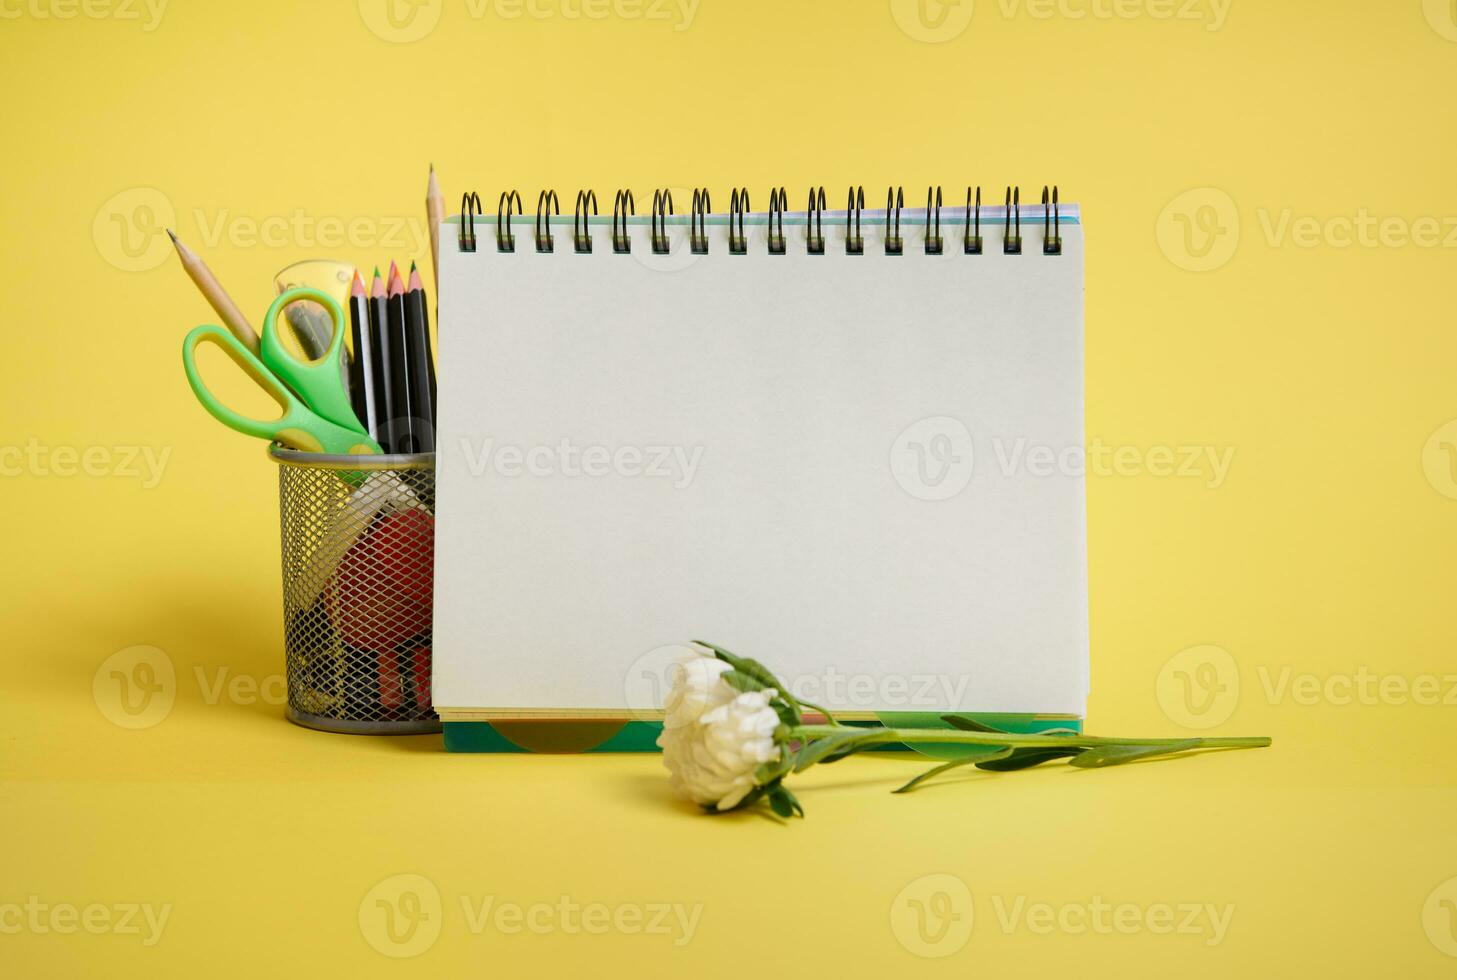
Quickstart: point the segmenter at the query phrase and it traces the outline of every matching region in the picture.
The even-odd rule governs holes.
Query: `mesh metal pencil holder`
[[[431,703],[435,465],[434,454],[343,456],[297,452],[274,444],[268,451],[279,467],[280,513],[288,719],[309,728],[356,734],[415,734],[441,731]]]

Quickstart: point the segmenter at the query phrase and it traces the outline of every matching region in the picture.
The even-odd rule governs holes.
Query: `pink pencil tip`
[[[397,270],[396,270],[390,280],[388,294],[391,299],[400,295],[404,292],[404,284]]]
[[[366,295],[366,291],[364,283],[358,270],[355,269],[351,289],[351,295],[359,297]]]
[[[393,280],[398,274],[398,268],[396,262],[391,260],[387,279]]]
[[[418,269],[412,267],[408,283],[408,291],[412,292],[423,288],[422,281]]]
[[[385,285],[383,279],[376,273],[371,285],[370,292],[371,298],[383,298],[385,295]]]

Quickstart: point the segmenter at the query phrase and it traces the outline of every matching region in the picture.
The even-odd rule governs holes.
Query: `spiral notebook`
[[[1087,586],[1083,471],[1082,240],[1078,209],[1044,192],[1043,204],[1019,205],[1009,188],[1005,207],[981,206],[979,190],[957,205],[908,208],[893,190],[885,208],[866,209],[860,189],[837,211],[816,190],[804,210],[790,210],[781,189],[757,212],[739,189],[715,212],[708,191],[656,193],[644,214],[626,191],[599,215],[594,194],[579,194],[570,214],[546,191],[529,214],[513,192],[484,216],[474,194],[442,229],[434,698],[452,748],[528,747],[541,721],[579,720],[589,732],[577,747],[648,747],[673,660],[696,638],[766,663],[794,693],[851,719],[903,722],[960,710],[1027,726],[1082,717],[1088,686]]]

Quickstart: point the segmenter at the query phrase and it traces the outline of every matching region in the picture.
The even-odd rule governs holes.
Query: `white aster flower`
[[[771,703],[777,692],[769,689],[740,693],[721,678],[731,667],[721,660],[699,656],[675,665],[663,731],[658,740],[673,787],[682,795],[699,804],[726,811],[737,806],[758,787],[755,775],[761,764],[780,761],[782,750],[773,737],[782,722]]]
[[[785,778],[818,764],[833,762],[860,751],[894,743],[906,745],[961,745],[973,750],[916,776],[894,792],[906,793],[943,774],[971,764],[982,770],[1008,772],[1066,758],[1076,768],[1100,768],[1161,757],[1177,756],[1200,748],[1250,748],[1270,745],[1269,737],[1161,738],[1141,739],[1092,737],[1070,728],[1046,729],[1034,734],[1005,731],[960,711],[939,716],[944,727],[888,727],[841,725],[824,707],[796,699],[765,665],[703,641],[694,641],[695,655],[674,665],[663,730],[658,739],[673,787],[682,795],[708,809],[726,811],[764,801],[779,817],[803,816],[805,810],[784,783]],[[806,723],[804,708],[823,716],[825,723]]]

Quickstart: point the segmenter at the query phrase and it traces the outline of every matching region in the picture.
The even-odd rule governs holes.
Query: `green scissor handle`
[[[182,351],[185,372],[192,390],[205,409],[222,423],[242,433],[278,442],[290,448],[308,452],[335,454],[379,454],[382,448],[366,434],[339,426],[310,410],[256,357],[230,333],[215,324],[194,328],[185,338]],[[196,348],[203,343],[215,343],[279,405],[282,414],[276,419],[262,420],[243,415],[227,406],[213,394],[202,379],[196,363]]]
[[[344,355],[344,336],[347,330],[344,314],[337,301],[324,291],[311,287],[296,287],[283,292],[271,304],[264,318],[260,347],[261,361],[298,395],[312,412],[340,426],[363,435],[366,431],[354,412],[341,368],[341,361]],[[321,357],[313,361],[297,359],[285,346],[280,336],[279,321],[288,305],[303,300],[310,300],[324,307],[332,319],[333,333],[329,347]]]

